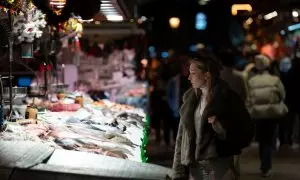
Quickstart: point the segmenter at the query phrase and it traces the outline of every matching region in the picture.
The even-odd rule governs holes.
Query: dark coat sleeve
[[[240,96],[232,90],[228,90],[227,92],[216,97],[208,112],[208,117],[213,115],[217,116],[217,118],[226,133],[225,138],[220,138],[216,135],[217,138],[216,143],[218,154],[223,155],[231,155],[240,153],[241,147],[242,137],[247,132],[243,132],[247,127],[242,123],[250,121],[250,116],[247,110],[244,102]],[[248,129],[251,130],[251,128]]]
[[[226,131],[226,136],[224,140],[219,140],[219,150],[222,151],[222,148],[226,156],[226,153],[231,154],[236,154],[240,152],[240,151],[244,146],[245,136],[249,136],[249,133],[252,133],[253,129],[252,124],[248,124],[248,122],[251,122],[251,118],[246,107],[244,102],[235,92],[231,91],[229,91],[227,96],[223,98],[224,105],[222,113],[224,113],[220,115],[220,123],[222,126]]]

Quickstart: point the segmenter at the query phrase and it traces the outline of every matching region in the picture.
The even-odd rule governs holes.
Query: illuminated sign
[[[195,28],[198,30],[205,30],[207,26],[207,18],[205,14],[203,13],[199,13],[196,15]]]
[[[233,6],[232,4],[231,12],[232,10],[232,15],[236,16],[238,13],[238,11],[245,11],[252,12],[252,6],[249,4],[234,4]]]

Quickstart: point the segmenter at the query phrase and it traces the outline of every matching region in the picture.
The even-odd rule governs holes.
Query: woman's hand
[[[226,133],[226,131],[222,126],[219,121],[218,121],[216,116],[210,116],[208,119],[208,123],[211,124],[213,129],[216,133],[220,139],[225,139]]]
[[[217,117],[215,116],[210,116],[208,119],[208,123],[212,124],[216,124],[217,120]]]

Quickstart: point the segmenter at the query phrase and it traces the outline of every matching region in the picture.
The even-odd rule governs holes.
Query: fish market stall
[[[38,180],[44,179],[49,180],[64,180],[68,179],[85,180],[139,180],[160,180],[167,179],[167,174],[170,174],[170,169],[155,165],[144,163],[140,163],[132,161],[127,161],[122,159],[89,153],[83,152],[60,150],[56,150],[44,144],[32,142],[27,142],[17,141],[13,142],[5,141],[0,141],[0,180],[24,180],[22,179]]]
[[[134,83],[128,84],[119,89],[119,90],[115,99],[115,101],[121,104],[126,104],[141,108],[147,111],[148,103],[148,84],[145,82],[136,82]]]
[[[87,174],[89,178],[106,179],[165,179],[170,169],[159,166],[144,163],[147,159],[145,155],[145,148],[147,141],[147,128],[148,124],[147,117],[142,109],[138,109],[128,105],[123,105],[104,100],[94,102],[83,94],[82,101],[78,101],[78,93],[65,93],[65,97],[55,102],[48,102],[36,100],[28,100],[32,107],[26,109],[25,116],[32,116],[32,109],[36,110],[37,114],[37,118],[29,119],[20,119],[15,122],[8,122],[5,131],[0,132],[0,177],[6,177],[13,176],[15,180],[25,176],[34,179],[41,179],[52,176],[58,179],[62,179],[67,176],[71,178],[85,178]],[[20,111],[18,108],[13,111]]]
[[[38,110],[36,119],[20,119],[15,122],[8,122],[5,132],[0,133],[0,139],[6,141],[27,141],[40,142],[56,149],[61,149],[86,152],[120,158],[140,162],[146,161],[144,148],[147,134],[145,134],[148,124],[146,115],[142,109],[137,109],[131,106],[118,104],[105,100],[93,102],[90,99],[82,100],[82,104],[75,103],[75,99],[79,97],[69,94],[69,96],[55,103],[45,102],[38,102],[39,106],[31,109]],[[27,107],[25,115],[30,112]]]
[[[67,9],[52,6],[58,3],[54,1],[16,1],[0,1],[1,8],[7,15],[8,29],[3,28],[7,41],[2,47],[8,47],[9,56],[7,64],[0,73],[1,88],[0,89],[0,180],[7,180],[29,179],[34,180],[97,179],[165,179],[169,169],[145,163],[147,159],[145,152],[145,147],[147,143],[148,119],[144,110],[127,105],[123,105],[104,100],[93,101],[84,94],[76,92],[66,92],[65,76],[72,76],[67,72],[68,65],[62,65],[63,70],[60,77],[56,69],[58,45],[63,38],[59,34],[65,27],[57,24],[65,24],[68,19],[72,22],[72,18],[76,18],[76,22],[83,20],[79,16],[85,19],[92,19],[94,11],[99,11],[99,1],[89,0],[83,1],[61,1],[59,7],[67,6]],[[80,33],[76,29],[82,30],[79,22],[74,30],[66,35],[74,35],[75,43],[79,44]],[[27,69],[33,77],[27,77],[23,67],[18,73],[12,65],[12,61],[19,63]],[[28,25],[33,25],[33,21],[36,26],[32,32]],[[36,67],[32,68],[31,64],[25,64],[37,62]],[[81,6],[87,11],[81,12]],[[127,76],[133,71],[127,70]],[[18,79],[13,74],[20,74]],[[4,16],[0,17],[1,24]]]

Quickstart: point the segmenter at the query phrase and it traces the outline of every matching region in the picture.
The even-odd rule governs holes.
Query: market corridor
[[[300,180],[300,149],[293,149],[289,147],[284,147],[278,150],[275,154],[273,162],[272,175],[268,178],[261,178],[259,172],[258,144],[253,143],[249,148],[245,149],[241,159],[241,171],[242,173],[241,180],[259,180],[263,179],[274,180]],[[173,151],[171,148],[167,149],[161,146],[164,145],[157,145],[151,140],[149,143],[148,150],[149,162],[152,163],[157,164],[168,167],[172,167],[172,161]]]

